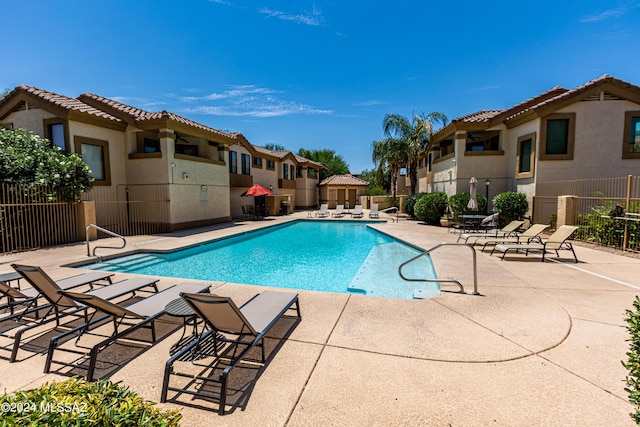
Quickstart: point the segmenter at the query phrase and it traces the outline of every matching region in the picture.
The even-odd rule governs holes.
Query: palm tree
[[[372,142],[372,146],[373,150],[372,159],[377,168],[377,178],[382,175],[384,167],[387,164],[391,172],[391,183],[392,197],[396,198],[397,179],[401,168],[407,161],[407,152],[405,144],[401,140],[389,137],[388,137],[381,140]]]
[[[418,158],[424,153],[428,153],[432,148],[431,143],[434,132],[434,123],[441,123],[444,127],[447,123],[447,118],[443,113],[433,112],[427,115],[414,115],[411,121],[405,117],[398,114],[388,114],[384,117],[383,124],[383,128],[385,135],[389,138],[398,140],[400,145],[403,146],[406,153],[406,162],[401,166],[406,166],[410,181],[410,190],[411,194],[415,194],[417,183],[417,170]]]

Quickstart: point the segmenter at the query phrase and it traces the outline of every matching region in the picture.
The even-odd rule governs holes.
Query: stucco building
[[[538,187],[541,183],[569,180],[637,175],[640,171],[640,87],[605,74],[572,90],[556,87],[504,110],[484,110],[455,119],[434,135],[434,149],[419,161],[419,192],[444,191],[449,195],[469,191],[470,177],[476,177],[480,188],[487,179],[491,184],[484,189],[478,188],[478,193],[484,195],[487,188],[490,199],[503,191],[520,191],[531,197],[540,194]],[[550,212],[540,212],[541,218],[546,219]]]
[[[155,224],[151,232],[181,229],[227,221],[241,215],[239,194],[254,183],[273,188],[275,193],[289,196],[293,207],[308,207],[317,204],[318,172],[322,165],[297,156],[290,152],[273,152],[250,144],[242,134],[223,132],[167,111],[150,112],[90,93],[73,98],[21,84],[0,100],[0,126],[7,128],[23,128],[48,139],[63,151],[78,154],[90,167],[95,180],[93,189],[86,196],[95,201],[98,225],[125,233],[135,223]],[[135,205],[134,201],[148,202]]]

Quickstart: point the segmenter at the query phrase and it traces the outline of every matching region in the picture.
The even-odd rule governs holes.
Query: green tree
[[[320,181],[330,176],[349,173],[349,166],[341,155],[336,154],[335,150],[327,149],[316,149],[308,150],[301,147],[298,151],[297,155],[322,164],[327,168],[320,170]]]
[[[263,147],[270,150],[275,151],[279,151],[286,150],[286,148],[282,145],[278,143],[268,143],[263,146]]]
[[[391,186],[392,197],[396,198],[397,181],[401,168],[407,163],[407,153],[406,146],[401,140],[389,137],[372,143],[373,152],[372,153],[372,159],[377,168],[377,180],[378,186],[382,180],[385,166],[389,168],[391,177],[390,188]]]
[[[85,190],[91,187],[93,180],[90,169],[77,154],[67,154],[52,146],[49,141],[23,129],[0,129],[0,182],[15,183],[27,186],[47,186],[61,193],[64,200],[71,202],[79,200]]]
[[[383,120],[383,130],[386,137],[397,140],[406,153],[405,163],[401,166],[406,166],[408,175],[410,179],[410,194],[415,194],[417,185],[417,167],[419,158],[426,150],[427,154],[431,148],[431,144],[434,132],[434,126],[439,123],[445,126],[447,123],[447,118],[443,113],[433,112],[429,114],[414,115],[411,120],[398,114],[387,114]]]

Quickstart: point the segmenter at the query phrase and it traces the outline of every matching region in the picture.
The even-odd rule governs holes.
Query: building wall
[[[622,150],[625,112],[640,109],[639,105],[628,101],[618,100],[607,100],[603,101],[593,101],[577,102],[556,112],[561,113],[571,112],[576,113],[575,134],[575,141],[573,159],[560,161],[553,160],[537,161],[536,182],[558,181],[570,179],[584,179],[588,178],[621,176],[637,174],[640,162],[634,159],[622,159]],[[539,127],[541,120],[537,120]]]
[[[39,136],[44,137],[44,128],[43,119],[55,118],[56,116],[42,109],[32,107],[28,110],[16,111],[12,113],[6,118],[1,121],[4,123],[12,123],[14,128],[22,128],[30,131]]]

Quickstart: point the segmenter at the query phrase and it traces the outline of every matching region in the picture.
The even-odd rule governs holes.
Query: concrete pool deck
[[[463,283],[468,294],[445,292],[433,299],[412,301],[299,290],[302,321],[294,325],[283,318],[267,341],[268,366],[262,370],[247,368],[237,374],[225,416],[217,416],[217,403],[181,396],[159,407],[181,409],[183,426],[220,425],[303,426],[307,425],[548,426],[634,426],[629,414],[633,409],[624,390],[627,372],[621,364],[629,347],[624,311],[631,308],[640,285],[640,260],[578,245],[574,246],[580,263],[572,263],[570,253],[561,251],[562,260],[541,262],[538,256],[511,255],[502,262],[498,256],[477,252],[479,295],[474,295],[470,251],[457,247],[442,247],[431,253],[438,277],[454,277]],[[102,365],[111,376],[149,400],[159,402],[163,370],[170,348],[182,332],[170,320],[165,338],[143,351],[121,349]],[[103,249],[99,255],[142,249],[169,249],[308,216],[305,212],[256,222],[240,222],[162,235],[132,237],[123,251]],[[57,367],[59,373],[43,374],[45,342],[37,337],[20,349],[17,363],[9,364],[7,350],[0,350],[0,390],[12,391],[35,387],[47,381],[67,379],[69,375]],[[85,243],[1,256],[0,273],[11,271],[11,263],[41,265],[54,279],[78,273],[60,265],[88,259]],[[458,237],[442,228],[402,219],[397,223],[379,223],[372,227],[425,249]],[[263,288],[249,285],[211,282],[213,292],[231,296],[239,305]],[[184,280],[162,278],[161,288]],[[103,239],[100,244],[117,243],[116,239]],[[116,281],[128,275],[117,273]]]

